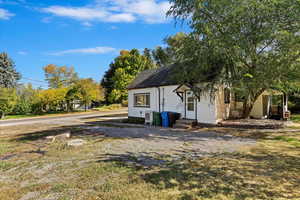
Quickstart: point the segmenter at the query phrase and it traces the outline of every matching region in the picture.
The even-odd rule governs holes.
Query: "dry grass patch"
[[[11,155],[17,155],[0,162],[0,200],[14,200],[30,196],[39,199],[59,199],[92,200],[96,199],[107,200],[129,200],[154,199],[171,200],[175,199],[186,200],[234,200],[279,199],[300,199],[300,149],[298,145],[300,138],[299,132],[285,132],[269,133],[253,130],[222,129],[214,130],[220,133],[258,139],[258,146],[235,153],[217,154],[196,160],[180,160],[172,162],[163,167],[156,167],[148,169],[140,168],[122,161],[102,160],[100,150],[103,145],[111,144],[115,139],[87,133],[79,127],[66,127],[44,126],[24,126],[24,129],[12,127],[0,135],[0,157]],[[70,130],[75,134],[75,138],[81,138],[87,141],[86,145],[76,148],[67,147],[65,141],[48,142],[43,138],[48,135],[54,135],[65,130]],[[213,129],[206,129],[207,132]]]

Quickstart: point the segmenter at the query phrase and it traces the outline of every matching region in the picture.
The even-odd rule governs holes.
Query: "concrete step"
[[[183,129],[188,129],[192,128],[192,125],[182,124],[176,124],[172,127],[174,128]]]
[[[180,120],[176,120],[176,125],[177,123],[180,124],[193,124],[197,121],[196,120],[182,119],[178,119]]]
[[[193,124],[194,126],[196,122],[195,120],[181,119],[180,120],[176,120],[176,122],[174,126],[174,128],[189,129],[193,127]]]

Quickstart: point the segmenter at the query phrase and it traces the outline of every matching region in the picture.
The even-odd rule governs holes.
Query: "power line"
[[[37,80],[31,78],[23,77],[21,79],[33,81],[43,83],[49,84],[45,81]]]

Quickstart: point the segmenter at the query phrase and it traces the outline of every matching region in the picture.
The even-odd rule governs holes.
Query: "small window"
[[[224,103],[226,104],[230,104],[230,89],[226,88],[224,90]]]
[[[195,104],[194,97],[188,97],[187,102],[187,110],[190,111],[194,111],[195,107],[194,102]]]
[[[150,93],[145,93],[141,94],[134,94],[134,106],[137,107],[150,107]]]

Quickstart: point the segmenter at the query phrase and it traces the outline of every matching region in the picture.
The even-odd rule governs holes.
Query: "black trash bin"
[[[169,122],[170,120],[169,125],[170,127],[174,127],[173,126],[176,122],[176,120],[180,119],[180,113],[173,112],[169,112],[168,114],[169,118]]]

